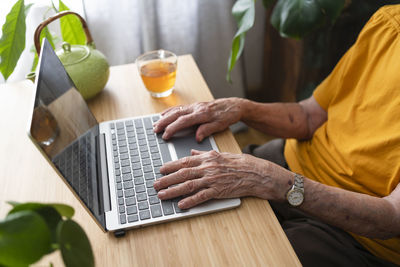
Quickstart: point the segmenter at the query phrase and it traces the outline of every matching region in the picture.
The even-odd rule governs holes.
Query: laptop
[[[162,177],[159,171],[160,167],[167,162],[190,155],[191,148],[206,151],[219,149],[211,136],[200,143],[196,142],[194,133],[174,137],[168,142],[153,132],[153,123],[160,119],[160,114],[151,114],[144,116],[107,121],[98,123],[59,60],[48,41],[44,38],[39,60],[35,84],[35,93],[32,102],[32,113],[28,128],[28,135],[32,141],[97,223],[105,231],[112,231],[117,235],[123,235],[126,229],[140,227],[232,208],[240,206],[240,199],[212,200],[187,210],[182,210],[176,205],[180,199],[160,201],[153,186],[154,181]]]

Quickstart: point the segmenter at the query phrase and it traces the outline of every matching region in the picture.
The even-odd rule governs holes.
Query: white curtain
[[[249,34],[245,55],[251,60],[246,60],[247,67],[243,68],[243,64],[238,63],[232,74],[233,84],[229,84],[225,79],[227,64],[232,38],[236,30],[236,26],[231,11],[234,0],[188,0],[184,1],[170,0],[120,0],[116,1],[102,0],[84,0],[85,15],[97,47],[107,56],[111,65],[116,65],[134,62],[137,56],[146,51],[163,48],[174,52],[179,55],[192,54],[195,59],[215,98],[221,97],[234,96],[244,97],[245,91],[244,76],[249,69],[247,82],[255,84],[261,82],[262,64],[262,56],[264,29],[264,10],[260,3],[257,4],[257,27]]]
[[[232,39],[237,28],[230,10],[235,0],[90,0],[63,0],[69,7],[85,17],[98,49],[106,55],[111,65],[125,64],[134,62],[137,56],[144,52],[161,48],[173,51],[178,55],[192,54],[215,98],[233,96],[244,97],[246,87],[253,88],[259,87],[262,81],[263,48],[264,38],[265,12],[260,0],[256,2],[256,23],[252,30],[247,34],[244,54],[245,62],[238,62],[232,74],[233,83],[229,84],[225,79],[228,58]],[[31,69],[34,54],[29,51],[33,43],[33,33],[38,24],[51,14],[47,11],[51,4],[50,0],[26,0],[35,4],[31,9],[27,18],[26,47],[14,72],[9,78],[9,82],[22,80]],[[50,30],[60,36],[58,22],[52,22]],[[4,7],[1,23],[5,21],[5,16],[11,6],[0,5]],[[0,74],[0,83],[2,78]]]

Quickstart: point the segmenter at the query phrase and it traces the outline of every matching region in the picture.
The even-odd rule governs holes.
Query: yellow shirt
[[[301,142],[293,139],[287,140],[285,148],[285,157],[291,170],[321,183],[357,192],[379,197],[388,196],[400,182],[400,5],[384,6],[375,13],[364,27],[355,43],[342,58],[329,76],[318,86],[313,95],[319,104],[327,111],[328,117],[327,121],[316,130],[311,140]],[[352,234],[354,238],[373,254],[384,259],[400,265],[400,237],[385,240],[371,239]]]

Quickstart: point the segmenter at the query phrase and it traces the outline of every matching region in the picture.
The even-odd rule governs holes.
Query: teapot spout
[[[32,81],[33,83],[35,82],[36,74],[35,72],[28,72],[30,73],[26,74],[25,78]]]

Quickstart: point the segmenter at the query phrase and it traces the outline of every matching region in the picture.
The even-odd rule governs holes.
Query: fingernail
[[[166,193],[164,190],[158,192],[158,197],[164,197]]]
[[[159,181],[157,181],[153,183],[153,187],[155,188],[159,186]]]
[[[182,200],[178,202],[178,207],[182,209],[184,209],[184,207],[186,203],[184,200]]]

